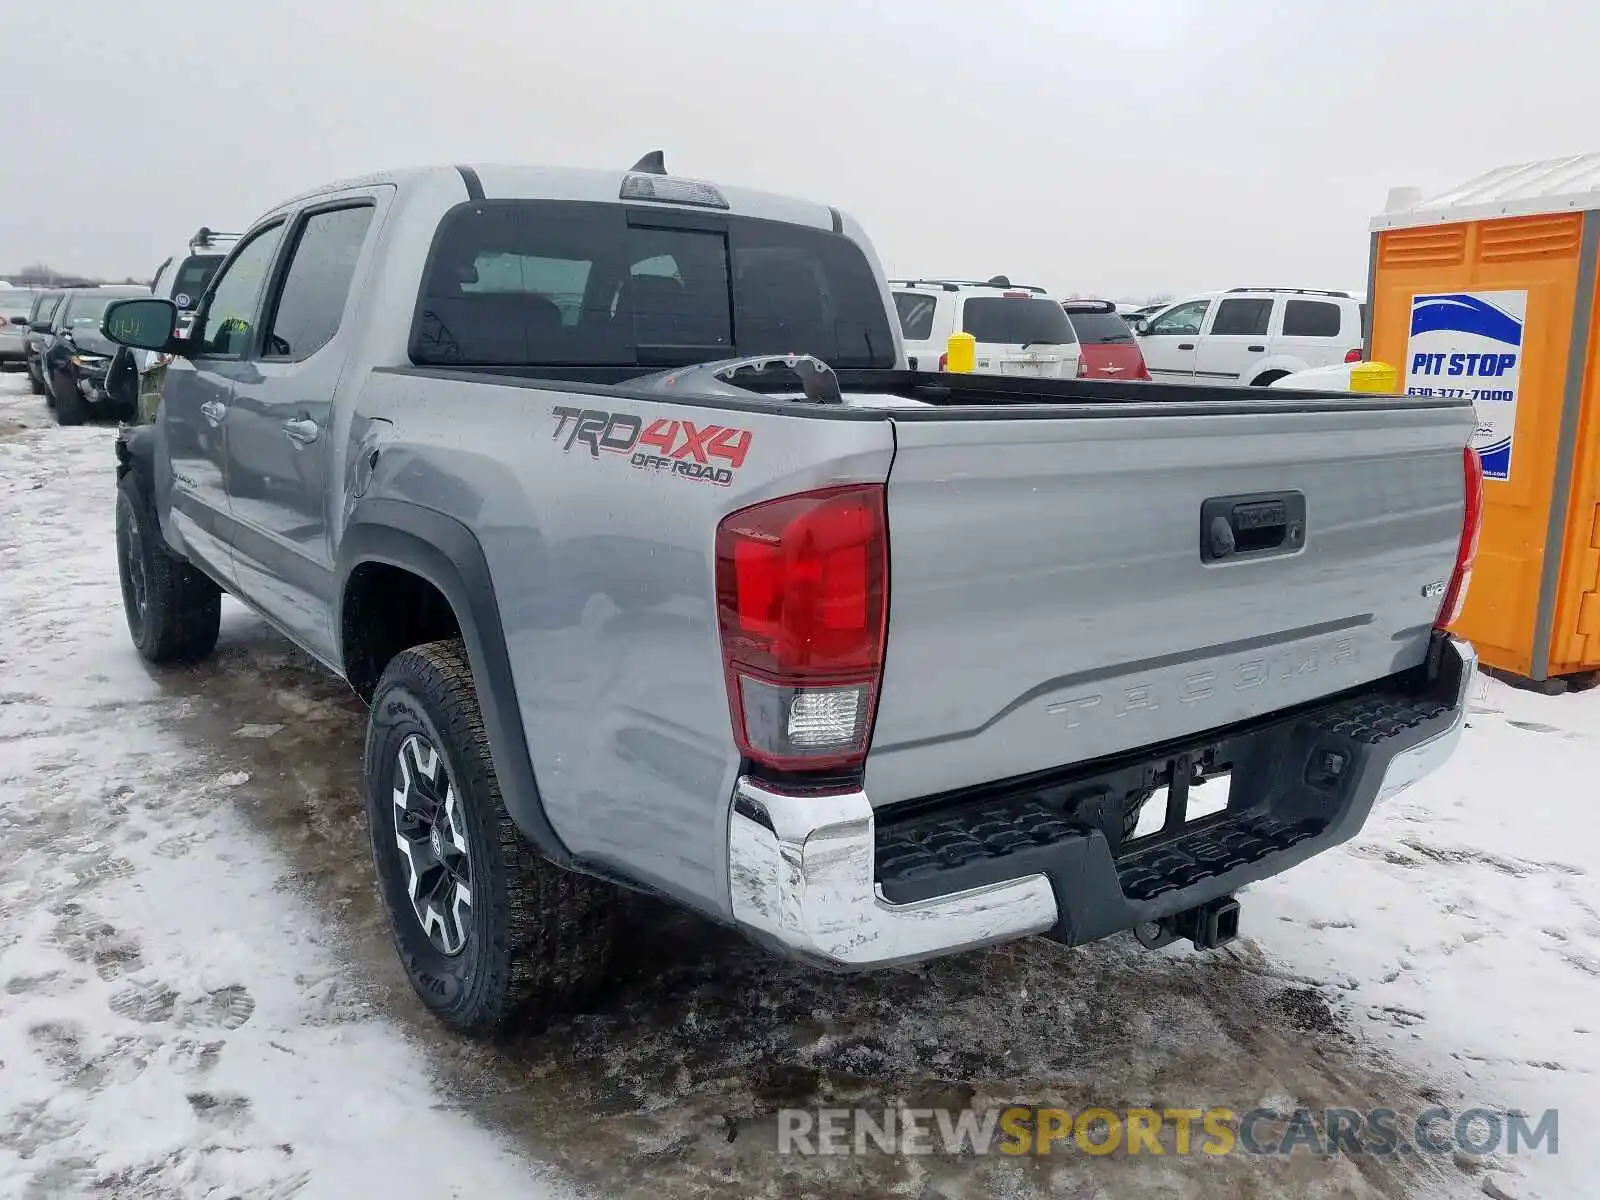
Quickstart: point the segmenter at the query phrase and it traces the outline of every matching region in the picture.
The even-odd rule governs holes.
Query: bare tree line
[[[138,284],[147,281],[128,278],[118,281],[87,276],[58,270],[45,263],[33,263],[12,274],[0,274],[0,278],[18,287],[83,287],[115,282]]]

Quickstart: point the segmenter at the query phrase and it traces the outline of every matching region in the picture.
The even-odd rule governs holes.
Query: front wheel
[[[119,483],[116,514],[116,535],[121,587],[130,635],[143,659],[156,664],[189,663],[205,658],[214,649],[220,632],[221,589],[207,576],[166,548],[153,505],[132,471]]]
[[[71,377],[53,373],[48,379],[49,390],[54,402],[52,406],[57,424],[65,426],[82,425],[88,416],[88,406]]]
[[[515,1031],[535,1032],[586,997],[603,979],[612,946],[617,893],[609,884],[556,867],[537,854],[520,836],[503,804],[464,647],[457,638],[411,648],[398,654],[385,669],[372,699],[365,755],[365,784],[375,870],[396,947],[414,991],[442,1023],[469,1036],[499,1036]]]
[[[47,397],[47,404],[53,403],[53,398],[49,398],[49,393],[40,376],[30,364],[27,368],[31,395]]]

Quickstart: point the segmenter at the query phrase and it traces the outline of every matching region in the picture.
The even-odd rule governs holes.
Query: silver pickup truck
[[[1209,948],[1237,934],[1236,890],[1354,836],[1374,807],[1445,760],[1461,732],[1476,657],[1442,631],[1467,585],[1482,498],[1468,402],[909,372],[880,262],[856,222],[828,206],[680,178],[649,159],[627,172],[480,166],[401,171],[338,183],[288,200],[259,219],[218,269],[186,338],[169,301],[147,298],[113,304],[103,328],[124,345],[174,355],[155,422],[119,439],[118,549],[130,633],[150,662],[195,661],[215,647],[221,593],[231,593],[344,678],[370,706],[365,772],[375,864],[399,952],[420,998],[450,1027],[480,1035],[541,1023],[603,979],[620,886],[661,895],[810,962],[851,969],[914,961],[1039,933],[1073,945],[1129,929],[1150,946],[1182,937]],[[1226,787],[1226,806],[1198,816],[1193,796]]]

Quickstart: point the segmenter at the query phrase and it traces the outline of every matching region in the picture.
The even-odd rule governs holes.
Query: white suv
[[[1289,374],[1310,368],[1361,361],[1366,302],[1355,293],[1284,288],[1236,288],[1183,298],[1133,323],[1152,379],[1162,382],[1233,383],[1266,386]]]
[[[1048,296],[1042,288],[1014,285],[1005,277],[999,275],[986,282],[935,280],[890,280],[901,323],[906,353],[912,370],[945,371],[948,337],[959,330],[971,333],[977,342],[977,373],[1072,379],[1078,374],[1079,348],[1076,335],[1060,303]]]

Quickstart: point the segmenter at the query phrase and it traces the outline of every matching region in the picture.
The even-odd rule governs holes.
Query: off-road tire
[[[52,374],[47,381],[49,391],[53,399],[52,407],[57,424],[64,426],[75,426],[83,424],[89,415],[89,406],[77,389],[70,381],[65,387],[58,387],[59,374]]]
[[[365,750],[365,786],[375,868],[381,898],[406,975],[425,1006],[447,1027],[473,1037],[492,1037],[537,1032],[590,997],[604,979],[611,954],[619,895],[611,885],[548,863],[522,838],[504,807],[465,650],[459,638],[416,646],[397,655],[386,667],[373,696]],[[471,902],[462,949],[448,956],[430,939],[412,903],[405,861],[398,852],[395,789],[400,780],[398,758],[412,735],[419,735],[441,756],[462,822],[471,870]]]
[[[116,537],[120,580],[130,634],[143,659],[154,664],[192,663],[208,656],[214,650],[220,630],[221,589],[209,577],[170,551],[165,544],[153,503],[132,471],[119,482],[116,513]]]

